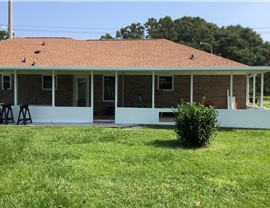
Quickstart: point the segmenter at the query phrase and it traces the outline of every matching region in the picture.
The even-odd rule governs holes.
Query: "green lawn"
[[[264,96],[264,101],[270,102],[270,96]]]
[[[13,126],[0,126],[0,207],[24,207],[38,208],[57,207],[75,208],[86,207],[222,207],[270,207],[270,130],[222,130],[218,132],[216,138],[209,147],[198,149],[187,149],[180,147],[172,129],[147,128],[143,129],[129,129],[86,127],[47,127]]]
[[[270,110],[270,103],[268,104],[269,103],[265,104],[264,105],[265,108],[269,108]]]

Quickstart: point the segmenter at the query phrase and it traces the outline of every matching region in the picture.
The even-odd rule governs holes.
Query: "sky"
[[[152,0],[144,1],[115,1],[109,0],[105,1],[77,0],[63,0],[33,1],[13,0],[14,15],[14,25],[15,37],[70,37],[76,39],[99,39],[102,34],[109,33],[115,37],[115,32],[121,28],[137,22],[143,24],[151,17],[158,19],[169,15],[173,20],[185,16],[200,17],[219,26],[235,25],[239,24],[245,27],[249,27],[258,32],[265,41],[270,41],[270,1],[244,1],[238,0],[238,2],[232,1],[183,1],[179,0],[169,1],[156,1]],[[8,21],[8,0],[0,0],[0,25],[7,27]]]

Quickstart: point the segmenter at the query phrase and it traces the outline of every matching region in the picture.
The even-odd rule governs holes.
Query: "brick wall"
[[[151,75],[137,76],[133,76],[129,75],[124,77],[124,106],[127,107],[135,107],[136,105],[136,99],[138,94],[142,95],[144,107],[149,108],[152,106],[152,77]]]
[[[213,103],[216,108],[220,109],[227,109],[227,91],[230,87],[230,76],[228,75],[222,75],[224,76],[216,75],[204,75],[206,76],[200,75],[202,76],[194,76],[194,101],[196,102],[200,102],[204,96],[207,100]],[[246,107],[245,103],[246,95],[245,90],[246,92],[246,76],[234,76],[234,85],[233,89],[234,89],[233,95],[236,96],[236,99],[238,103],[238,108],[241,109],[245,109]]]
[[[2,75],[0,75],[0,103],[10,104],[14,104],[14,89],[13,85],[14,81],[14,77],[12,75],[11,78],[11,88],[10,90],[6,90],[2,89]]]
[[[55,105],[58,106],[73,106],[73,96],[74,98],[73,91],[74,93],[73,86],[73,75],[58,75],[57,78],[57,88],[55,98]]]
[[[194,75],[194,102],[200,102],[204,96],[215,105],[218,109],[227,109],[227,89],[229,89],[230,81],[229,75],[225,75],[221,76],[217,75]],[[152,76],[127,75],[123,76],[119,74],[118,78],[119,82],[118,89],[119,87],[118,104],[119,107],[136,107],[136,98],[138,94],[141,94],[144,102],[144,107],[152,107]],[[51,105],[51,90],[42,90],[42,75],[18,75],[18,103],[21,104],[26,103],[44,105]],[[155,97],[155,101],[156,107],[170,107],[180,102],[181,99],[189,102],[190,96],[190,78],[189,74],[184,76],[174,76],[174,91],[167,91],[157,90],[158,76],[156,76]],[[73,86],[73,75],[57,75],[56,106],[73,106]],[[94,110],[96,114],[107,114],[108,110],[108,107],[113,107],[115,106],[114,102],[103,102],[102,97],[103,84],[101,75],[95,75],[94,80]],[[246,95],[246,76],[239,76],[234,76],[234,94],[237,100],[239,109],[245,109]],[[2,90],[2,78],[0,75],[0,102],[13,104],[14,93],[13,82],[13,75],[12,78],[12,90]],[[122,93],[122,88],[123,78],[124,80],[124,104],[123,106]]]
[[[163,107],[171,108],[169,107],[174,106],[182,100],[187,101],[191,100],[190,99],[190,76],[174,76],[174,89],[173,91],[169,91],[157,90],[159,88],[157,87],[158,81],[158,76],[156,76],[156,84],[155,101],[156,107],[161,108],[161,107],[165,108]]]
[[[51,90],[43,90],[42,87],[42,75],[19,75],[18,78],[18,103],[20,104],[29,103],[27,104],[46,105],[51,105],[52,101],[52,94]],[[58,75],[57,78],[57,89],[55,93],[55,98],[56,106],[73,106],[73,76],[71,75]]]

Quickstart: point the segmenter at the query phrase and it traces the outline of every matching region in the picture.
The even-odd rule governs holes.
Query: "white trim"
[[[52,71],[52,76],[51,74],[52,78],[52,90],[51,88],[52,94],[52,107],[55,107],[55,82],[56,84],[55,80],[56,82],[55,77],[55,73],[56,72]]]
[[[115,71],[115,113],[117,111],[118,105],[118,73],[119,72]]]
[[[152,109],[156,108],[155,107],[155,73],[153,70],[152,75]]]
[[[108,103],[106,102],[110,103],[114,103],[115,102],[115,98],[114,100],[105,100],[104,97],[104,88],[105,90],[104,83],[104,77],[114,77],[115,79],[115,75],[102,75],[102,102]],[[117,72],[116,70],[115,72]]]
[[[11,90],[12,88],[12,84],[11,79],[12,75],[10,74],[2,74],[2,90]],[[4,88],[4,77],[9,77],[9,86],[10,84],[9,88],[5,89]]]
[[[93,110],[94,106],[94,75],[92,70],[91,72],[91,107]]]
[[[247,74],[246,77],[246,105],[249,105],[249,74]]]
[[[256,89],[256,75],[258,74],[254,74],[253,77],[253,102],[252,102],[254,107],[255,107],[255,103]]]
[[[122,106],[126,105],[125,104],[125,75],[126,74],[122,73]]]
[[[191,76],[190,79],[190,103],[193,103],[193,80],[194,82],[193,78],[193,74],[189,75]]]
[[[264,75],[265,74],[261,73],[261,86],[260,101],[260,107],[263,108],[264,104],[264,98],[263,100],[264,96]]]
[[[174,75],[158,75],[157,89],[161,91],[174,91]],[[160,77],[171,77],[172,79],[172,88],[170,89],[160,89]]]
[[[189,72],[194,71],[228,71],[226,72],[235,71],[256,71],[266,72],[270,71],[270,66],[219,66],[197,67],[193,66],[187,67],[180,67],[182,66],[174,67],[157,67],[159,66],[153,67],[154,66],[148,67],[116,67],[118,66],[110,67],[96,67],[88,66],[90,67],[70,66],[36,66],[32,67],[26,66],[0,66],[0,70],[13,70],[34,71],[40,70],[49,71],[53,70],[58,71],[93,71],[108,71],[106,72],[115,71],[145,71],[143,70],[150,71],[185,71]]]
[[[17,81],[17,72],[15,69],[14,74],[14,105],[17,106],[18,102],[17,97],[18,99],[17,92],[18,92],[17,85],[18,87],[17,83],[18,79]]]
[[[230,77],[230,109],[233,109],[233,75],[231,72]]]

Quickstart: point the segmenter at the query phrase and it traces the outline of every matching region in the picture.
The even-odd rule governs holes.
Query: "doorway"
[[[74,106],[81,107],[89,107],[89,76],[75,76],[75,93]]]

